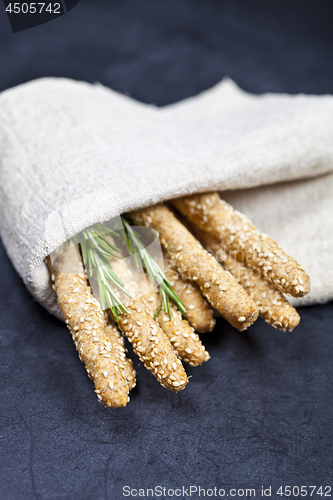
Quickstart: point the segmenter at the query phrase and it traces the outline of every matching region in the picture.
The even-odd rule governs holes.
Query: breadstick
[[[106,324],[104,328],[104,332],[110,341],[113,347],[118,350],[122,360],[124,366],[123,370],[123,374],[128,382],[128,386],[129,390],[133,389],[136,385],[136,373],[133,367],[133,361],[126,357],[127,350],[125,348],[124,343],[124,339],[118,329],[116,325],[108,315],[106,312],[105,317]]]
[[[147,369],[151,371],[159,381],[163,387],[178,392],[184,389],[188,381],[186,374],[181,362],[177,357],[168,338],[159,325],[153,318],[150,309],[144,300],[140,298],[140,292],[138,286],[133,280],[131,273],[124,261],[120,260],[112,263],[112,268],[116,274],[123,282],[127,290],[133,297],[126,306],[129,314],[124,313],[119,315],[118,325],[122,332],[126,335],[133,346],[134,351],[139,357]]]
[[[168,337],[173,348],[182,361],[188,362],[191,366],[198,366],[210,359],[210,355],[205,349],[199,337],[194,331],[187,321],[183,319],[181,314],[175,305],[170,302],[171,320],[162,307],[157,316],[156,319],[162,329]],[[154,316],[160,308],[160,296],[158,289],[148,290],[140,287],[144,294],[143,296],[151,310]]]
[[[219,240],[226,250],[233,252],[237,260],[245,261],[249,267],[260,269],[262,274],[281,291],[297,297],[305,296],[310,290],[310,281],[302,266],[284,252],[280,246],[270,237],[257,229],[246,216],[235,210],[231,205],[220,199],[218,193],[210,193],[189,196],[170,201],[176,208],[193,223]]]
[[[128,394],[130,385],[128,379],[128,368],[124,364],[124,354],[118,349],[114,348],[106,336],[104,330],[106,325],[103,313],[97,300],[93,298],[90,288],[87,284],[84,271],[79,252],[75,245],[71,245],[63,255],[62,262],[59,263],[60,271],[55,272],[49,263],[59,306],[74,340],[80,359],[85,365],[89,377],[93,380],[98,400],[108,407],[116,408],[125,406],[129,400]],[[61,267],[66,270],[72,269],[74,273],[61,272]],[[135,377],[134,370],[131,376]]]
[[[274,327],[282,331],[291,331],[300,323],[300,318],[295,308],[289,303],[278,289],[261,275],[259,270],[252,270],[244,263],[235,259],[227,252],[223,250],[220,242],[210,234],[195,228],[194,233],[206,248],[213,253],[215,257],[234,276],[256,303],[259,308],[259,313],[266,321]]]
[[[216,260],[208,253],[196,239],[173,214],[166,206],[159,204],[158,205],[130,213],[129,216],[135,224],[150,226],[158,231],[161,243],[172,262],[180,274],[188,279],[196,282],[207,299],[221,314],[230,324],[240,330],[244,330],[256,320],[258,315],[258,309],[254,302],[232,276],[220,266]]]
[[[163,252],[164,258],[164,273],[171,283],[173,288],[182,301],[186,310],[186,318],[188,322],[197,332],[202,333],[211,332],[215,325],[215,320],[213,316],[213,311],[207,301],[203,296],[198,286],[189,280],[182,278],[167,256],[164,250]]]

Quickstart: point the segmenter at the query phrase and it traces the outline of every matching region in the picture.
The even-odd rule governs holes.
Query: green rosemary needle
[[[145,269],[153,286],[159,286],[161,298],[159,308],[155,316],[156,317],[160,310],[163,302],[165,312],[171,320],[171,315],[169,299],[173,301],[184,317],[186,317],[186,310],[183,303],[174,290],[170,282],[154,259],[145,248],[144,244],[142,243],[138,234],[130,225],[123,215],[121,218],[125,229],[126,239],[130,253],[136,255],[140,258],[142,267]]]
[[[125,289],[123,283],[113,271],[110,262],[111,257],[122,258],[120,249],[110,243],[106,237],[105,231],[100,225],[96,225],[92,228],[87,229],[82,232],[85,239],[79,243],[84,264],[87,271],[88,277],[92,278],[94,269],[96,269],[96,275],[98,286],[101,306],[104,311],[106,303],[117,321],[120,314],[128,312],[125,306],[112,287],[111,284],[132,299],[132,297]]]

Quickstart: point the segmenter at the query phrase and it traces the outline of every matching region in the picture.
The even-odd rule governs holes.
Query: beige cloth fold
[[[273,94],[254,96],[242,91],[228,79],[200,95],[163,108],[144,105],[104,87],[64,79],[48,78],[34,81],[3,92],[0,96],[0,223],[2,239],[13,264],[36,299],[51,312],[60,316],[43,258],[67,239],[91,224],[105,221],[123,212],[189,193],[213,190],[223,191],[222,196],[250,217],[264,231],[275,237],[294,256],[301,261],[311,278],[313,291],[299,303],[309,304],[333,299],[333,291],[333,169],[333,98],[329,96],[293,96]]]

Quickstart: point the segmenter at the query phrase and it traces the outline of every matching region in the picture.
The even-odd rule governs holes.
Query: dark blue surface
[[[261,486],[310,485],[331,485],[333,466],[332,443],[333,431],[332,304],[301,309],[302,323],[293,333],[279,333],[260,320],[242,335],[220,320],[213,334],[205,335],[204,341],[213,358],[202,367],[187,370],[192,377],[186,391],[177,395],[162,389],[153,377],[134,360],[138,373],[138,385],[127,408],[115,411],[105,409],[97,403],[92,384],[79,360],[67,329],[33,300],[0,246],[1,281],[0,286],[0,500],[101,500],[122,498],[122,487],[143,488],[159,486],[169,488],[196,485],[206,488],[256,488],[259,499]],[[333,93],[333,50],[332,2],[268,1],[131,0],[90,2],[81,0],[76,8],[58,20],[22,33],[12,34],[4,11],[0,11],[0,90],[47,74],[101,82],[145,102],[161,105],[176,101],[210,87],[226,75],[250,92]]]

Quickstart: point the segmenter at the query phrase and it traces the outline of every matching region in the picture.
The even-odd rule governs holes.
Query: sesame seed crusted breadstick
[[[300,317],[294,307],[290,304],[279,290],[264,277],[261,275],[259,270],[249,268],[245,263],[238,261],[227,252],[223,250],[220,242],[209,234],[196,228],[194,232],[197,237],[208,250],[212,252],[216,259],[234,276],[256,303],[259,308],[259,315],[274,327],[282,331],[291,331],[300,323]]]
[[[210,193],[189,196],[171,201],[172,205],[176,207],[182,214],[201,229],[216,237],[227,250],[234,252],[234,257],[245,262],[249,267],[260,269],[262,274],[281,291],[297,297],[305,296],[310,290],[310,281],[302,266],[284,252],[280,246],[269,236],[261,232],[251,223],[249,219],[219,197],[218,193]]]
[[[133,361],[126,357],[127,350],[124,345],[124,339],[118,329],[116,325],[112,320],[106,312],[105,317],[106,324],[104,328],[104,332],[107,337],[110,341],[113,347],[119,351],[123,365],[123,374],[127,381],[129,390],[132,390],[136,385],[136,373],[133,367]]]
[[[182,361],[188,362],[191,366],[198,366],[210,359],[210,355],[205,349],[199,337],[194,331],[187,321],[183,319],[181,314],[174,304],[170,303],[171,320],[162,307],[156,318],[156,319],[162,329],[168,337],[173,348]],[[157,289],[154,289],[144,293],[144,297],[148,305],[151,309],[153,315],[155,315],[159,308],[160,304],[160,295]]]
[[[117,408],[126,406],[128,400],[129,385],[123,363],[124,359],[123,352],[113,347],[104,331],[106,325],[104,315],[97,300],[93,298],[90,288],[87,284],[84,270],[77,247],[72,245],[64,254],[59,266],[67,266],[62,269],[70,268],[75,272],[71,273],[51,270],[54,280],[54,288],[57,294],[58,303],[71,333],[81,360],[85,365],[89,377],[93,380],[98,400],[107,407]]]
[[[120,314],[117,323],[122,332],[126,335],[133,346],[134,351],[139,357],[146,367],[159,381],[164,388],[172,390],[176,392],[183,390],[188,382],[187,376],[181,362],[177,357],[167,336],[153,318],[151,311],[147,304],[140,296],[140,291],[137,285],[133,280],[131,273],[125,262],[120,260],[112,263],[112,269],[122,281],[133,298],[126,306],[129,313]]]
[[[202,333],[211,332],[215,325],[215,320],[213,316],[213,310],[206,299],[203,296],[198,286],[192,281],[182,278],[164,251],[164,273],[171,283],[173,288],[182,301],[186,310],[186,318],[188,322],[197,332]]]
[[[159,204],[151,207],[130,213],[129,216],[135,224],[151,226],[158,231],[161,243],[171,261],[176,267],[179,273],[188,279],[196,282],[207,299],[222,315],[230,324],[240,330],[244,330],[256,320],[258,315],[258,309],[256,305],[232,276],[220,266],[218,262],[209,254],[195,238],[165,205]]]

